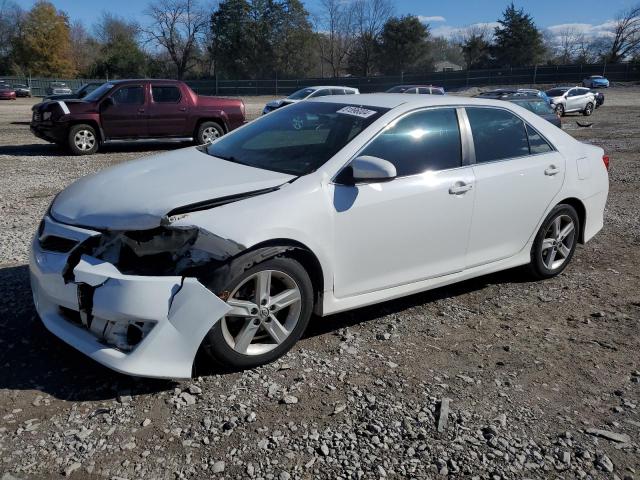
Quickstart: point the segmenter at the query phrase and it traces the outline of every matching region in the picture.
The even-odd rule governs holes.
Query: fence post
[[[536,85],[537,69],[537,65],[538,64],[534,65],[533,83],[533,87],[534,86]]]
[[[603,77],[604,77],[606,73],[606,59],[603,64],[603,75],[602,73]]]
[[[278,75],[276,70],[275,75],[275,95],[278,96]]]
[[[218,93],[218,78],[217,73],[216,71],[215,78],[215,94],[217,97]]]

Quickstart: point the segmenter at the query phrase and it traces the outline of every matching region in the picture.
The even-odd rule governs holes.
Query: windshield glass
[[[556,97],[561,96],[569,89],[563,88],[556,88],[548,90],[547,89],[546,94],[550,97]]]
[[[546,101],[542,100],[538,101],[534,100],[528,101],[519,101],[513,102],[525,108],[530,111],[539,115],[550,115],[554,114],[554,110],[552,108]]]
[[[300,102],[273,112],[256,120],[239,130],[223,137],[207,147],[206,151],[210,155],[233,162],[268,170],[300,176],[313,172],[333,156],[362,131],[388,110],[384,108],[317,102]]]
[[[304,99],[313,93],[315,90],[311,88],[306,88],[297,91],[287,97],[289,99],[295,100],[299,100]]]
[[[92,102],[97,100],[103,96],[107,92],[114,87],[114,84],[109,83],[105,83],[100,86],[84,97],[84,100]]]

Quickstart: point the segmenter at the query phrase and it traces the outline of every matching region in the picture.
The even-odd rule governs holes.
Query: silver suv
[[[579,87],[558,87],[550,89],[545,92],[549,98],[551,106],[555,109],[558,114],[562,116],[566,113],[575,112],[579,112],[586,116],[588,116],[592,114],[596,104],[595,95],[587,88]]]

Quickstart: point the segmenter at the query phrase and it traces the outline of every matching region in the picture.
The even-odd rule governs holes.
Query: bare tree
[[[573,27],[567,27],[558,32],[556,37],[556,41],[558,57],[557,58],[559,63],[566,64],[571,63],[578,54],[582,41],[584,41],[584,35],[575,28]]]
[[[611,41],[606,57],[607,61],[614,63],[622,61],[627,57],[631,56],[640,51],[640,4],[639,4],[621,13],[616,19],[613,31],[614,35]]]
[[[321,4],[322,12],[318,18],[319,24],[317,29],[320,33],[319,38],[319,45],[321,53],[321,59],[329,65],[332,71],[332,75],[335,77],[339,76],[343,70],[349,54],[352,48],[355,37],[354,18],[354,10],[353,5],[340,0],[321,0]]]
[[[394,14],[394,4],[389,0],[355,0],[353,4],[353,18],[356,40],[354,60],[359,74],[366,76],[371,75],[374,63],[374,54],[378,38],[386,22]]]
[[[18,4],[10,0],[0,0],[0,61],[4,59],[4,57],[10,57],[11,51],[13,47],[14,41],[19,35],[20,27],[25,13]]]
[[[176,70],[177,77],[180,79],[197,64],[196,59],[199,48],[199,43],[208,25],[208,15],[200,6],[197,0],[159,0],[149,4],[146,14],[151,20],[151,24],[144,31],[148,40],[156,46],[166,50]]]

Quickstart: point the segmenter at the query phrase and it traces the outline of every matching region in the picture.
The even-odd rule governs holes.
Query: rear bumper
[[[194,278],[174,276],[139,276],[122,274],[111,264],[84,254],[73,270],[72,281],[65,282],[63,272],[69,258],[69,254],[44,251],[35,237],[30,254],[30,273],[33,296],[36,309],[45,327],[52,333],[70,345],[96,361],[118,372],[136,376],[160,378],[190,378],[193,361],[203,339],[212,326],[231,308]],[[128,343],[131,332],[137,335],[135,344]],[[60,224],[55,224],[56,234],[60,234]],[[95,232],[86,231],[88,236]],[[73,235],[78,236],[77,228]]]

